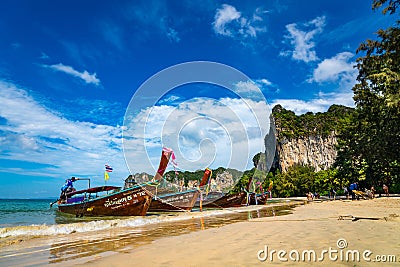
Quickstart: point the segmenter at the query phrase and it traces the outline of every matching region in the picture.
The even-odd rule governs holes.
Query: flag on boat
[[[113,171],[113,168],[107,164],[105,164],[105,169],[104,178],[106,182],[109,178],[109,173]]]
[[[107,165],[105,165],[105,171],[108,172],[112,172],[113,170],[113,168],[111,166]]]
[[[167,156],[170,154],[171,154],[171,163],[174,165],[172,166],[176,166],[178,165],[176,161],[176,157],[173,150],[171,148],[163,147],[163,149],[162,150],[166,157]]]

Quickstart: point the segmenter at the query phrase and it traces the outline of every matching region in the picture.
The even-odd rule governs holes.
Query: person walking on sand
[[[346,199],[349,199],[349,192],[347,187],[345,187],[343,188],[344,194],[346,197]]]
[[[332,188],[331,190],[333,197],[334,200],[336,200],[336,191]]]
[[[372,185],[370,190],[372,195],[372,198],[375,198],[375,193],[376,189],[375,191],[374,186],[373,187]]]
[[[389,195],[389,190],[387,185],[385,184],[383,184],[383,190],[386,196],[388,197]]]

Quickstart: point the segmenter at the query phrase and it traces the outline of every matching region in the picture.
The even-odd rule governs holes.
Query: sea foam
[[[20,226],[8,227],[0,228],[0,238],[23,236],[27,237],[38,236],[61,235],[76,233],[81,233],[95,231],[99,231],[116,228],[131,227],[137,227],[161,223],[166,223],[204,217],[221,215],[238,212],[247,212],[262,208],[258,206],[250,206],[231,209],[211,210],[179,213],[162,213],[155,215],[140,217],[132,217],[120,219],[116,219],[104,220],[100,219],[91,221],[62,224],[48,225],[44,224],[40,225]]]

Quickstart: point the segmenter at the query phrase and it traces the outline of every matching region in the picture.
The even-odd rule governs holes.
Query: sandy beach
[[[158,239],[149,244],[138,247],[133,250],[110,256],[96,256],[81,266],[248,266],[285,265],[309,265],[372,266],[385,266],[398,265],[400,261],[400,198],[378,198],[373,200],[364,200],[356,201],[342,200],[319,202],[315,202],[296,207],[293,214],[274,217],[258,218],[247,221],[185,234]],[[398,263],[388,263],[395,259]]]

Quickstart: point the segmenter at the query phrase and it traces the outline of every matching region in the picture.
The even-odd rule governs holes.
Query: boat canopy
[[[121,189],[121,187],[111,186],[101,186],[99,187],[95,187],[82,190],[76,191],[71,192],[67,193],[67,197],[70,197],[77,194],[88,193],[96,193],[101,192],[114,190]]]

